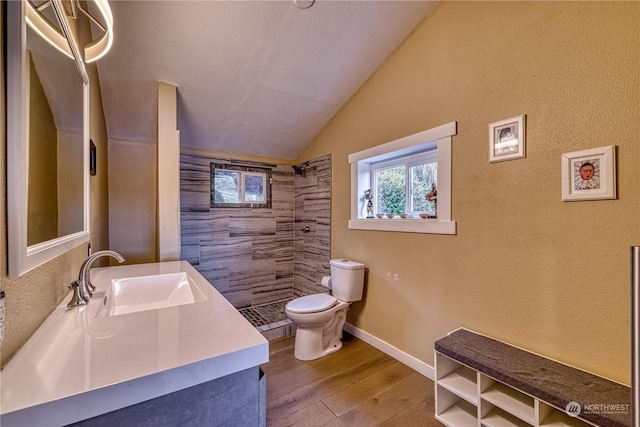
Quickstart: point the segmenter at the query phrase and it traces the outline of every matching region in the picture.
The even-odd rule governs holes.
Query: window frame
[[[265,204],[268,202],[267,197],[267,176],[266,172],[261,172],[241,171],[241,199],[241,203]],[[263,190],[264,199],[263,201],[253,200],[248,200],[246,197],[246,177],[250,176],[255,177],[260,177],[262,180],[263,186],[264,192]]]
[[[272,172],[270,168],[264,168],[215,163],[210,163],[210,184],[211,188],[210,195],[210,208],[266,208],[270,209],[272,205],[271,195],[272,177]],[[239,193],[239,198],[240,202],[236,203],[221,203],[215,201],[215,174],[216,170],[225,171],[232,171],[240,174],[238,187]],[[259,176],[263,177],[265,201],[258,201],[246,200],[245,189],[245,176]]]
[[[348,155],[348,161],[351,165],[351,214],[348,223],[348,229],[359,230],[443,234],[456,235],[456,222],[451,219],[451,179],[452,175],[451,156],[452,136],[457,134],[457,124],[455,121],[355,153]],[[376,219],[366,218],[366,206],[365,191],[371,188],[371,164],[403,156],[415,155],[430,149],[435,149],[438,166],[438,195],[437,218]]]
[[[405,167],[405,208],[404,212],[408,214],[416,214],[420,212],[409,209],[412,204],[413,196],[411,174],[411,167],[431,163],[437,163],[437,153],[436,146],[421,152],[413,154],[395,157],[387,160],[383,160],[369,164],[371,168],[370,175],[371,183],[370,187],[373,191],[374,195],[373,205],[374,205],[373,213],[385,213],[383,212],[377,212],[377,207],[379,203],[379,191],[377,191],[376,178],[376,172],[379,170],[401,166]],[[433,210],[427,213],[434,215]]]

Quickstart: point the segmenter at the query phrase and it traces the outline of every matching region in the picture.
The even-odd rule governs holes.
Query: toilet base
[[[323,325],[297,325],[294,348],[294,357],[299,360],[306,361],[315,360],[340,350],[342,347],[342,329],[346,320],[347,305],[336,312],[329,322]]]
[[[309,347],[305,338],[304,337],[304,332],[299,329],[296,332],[294,352],[294,357],[299,360],[304,361],[309,361],[318,359],[340,350],[342,347],[342,341],[340,340],[326,349]],[[302,332],[302,335],[299,333]]]

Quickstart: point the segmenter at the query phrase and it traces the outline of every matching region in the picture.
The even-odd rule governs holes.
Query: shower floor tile
[[[289,335],[295,331],[291,321],[287,316],[285,310],[285,306],[292,299],[287,299],[257,306],[240,309],[239,312],[259,331],[268,337],[275,336],[279,337]],[[280,329],[283,333],[276,333],[275,329]],[[273,331],[272,334],[268,332]]]

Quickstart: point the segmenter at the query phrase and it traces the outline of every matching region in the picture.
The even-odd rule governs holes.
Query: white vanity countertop
[[[89,418],[208,381],[268,362],[268,342],[211,284],[186,261],[96,268],[91,270],[91,281],[97,288],[87,306],[68,309],[69,294],[0,373],[0,410],[2,427],[63,425]],[[107,317],[95,317],[111,279],[173,273],[186,271],[206,298],[202,301],[178,306]]]

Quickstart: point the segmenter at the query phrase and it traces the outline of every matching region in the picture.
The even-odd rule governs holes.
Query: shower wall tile
[[[229,288],[246,289],[250,289],[253,294],[255,286],[257,289],[258,287],[271,285],[273,280],[275,280],[275,268],[243,268],[240,266],[236,266],[237,270],[229,272]]]
[[[310,161],[303,175],[295,175],[294,205],[295,209],[294,218],[295,223],[294,238],[294,295],[299,296],[323,292],[329,291],[319,284],[322,276],[329,274],[328,266],[331,255],[330,251],[331,247],[330,223],[331,213],[331,156],[327,155]],[[305,233],[300,230],[309,226],[309,232]]]
[[[318,269],[318,265],[326,260],[326,245],[321,244],[317,239],[309,239],[309,242],[305,242],[304,246],[305,246],[303,253],[305,260],[312,262],[316,265],[316,270]]]
[[[331,221],[330,216],[322,216],[318,215],[316,219],[316,237],[321,244],[325,247],[330,247],[331,237]]]
[[[275,237],[268,236],[270,237],[257,237],[253,239],[252,254],[252,260],[267,260],[286,261],[288,260],[293,261],[294,254],[293,250],[292,239],[288,236]]]
[[[200,262],[200,252],[199,239],[187,238],[183,235],[181,239],[181,252],[180,256],[182,260],[187,260],[192,266],[198,266]]]
[[[201,240],[200,245],[200,263],[211,263],[211,265],[225,265],[230,266],[250,262],[252,258],[252,250],[253,242],[250,237],[233,238],[229,237],[212,240]]]
[[[232,217],[229,221],[229,232],[231,237],[246,236],[276,236],[276,220],[270,212],[269,217],[263,217],[264,213],[260,214],[251,216],[247,215],[243,217]]]
[[[294,228],[294,224],[292,219],[293,217],[293,212],[288,219],[281,217],[276,218],[276,235],[293,235]]]
[[[304,214],[309,215],[315,215],[322,214],[326,213],[328,203],[330,202],[330,192],[323,191],[321,192],[311,193],[310,195],[306,195],[303,206]]]
[[[180,187],[181,211],[197,211],[208,212],[210,204],[210,167],[209,163],[200,161],[202,157],[184,154],[181,154],[180,169]]]
[[[293,289],[293,211],[294,174],[291,165],[277,165],[255,162],[242,162],[248,165],[272,168],[272,209],[226,208],[210,208],[210,163],[231,163],[235,160],[183,153],[181,157],[181,219],[182,249],[181,258],[187,260],[225,296],[232,304],[238,308],[291,297]]]
[[[202,155],[181,154],[181,258],[188,261],[237,308],[249,307],[313,293],[326,292],[326,288],[319,285],[322,276],[329,274],[330,244],[331,156],[325,156],[311,161],[302,174],[294,174],[292,166],[247,162],[252,165],[272,168],[272,209],[210,209],[210,163],[234,161]],[[304,227],[309,227],[310,233],[301,232]]]
[[[318,190],[324,190],[330,193],[331,187],[331,162],[329,156],[329,161],[318,162],[317,167],[317,186]]]
[[[284,281],[293,280],[294,274],[294,264],[293,257],[289,260],[276,260],[276,279]]]

